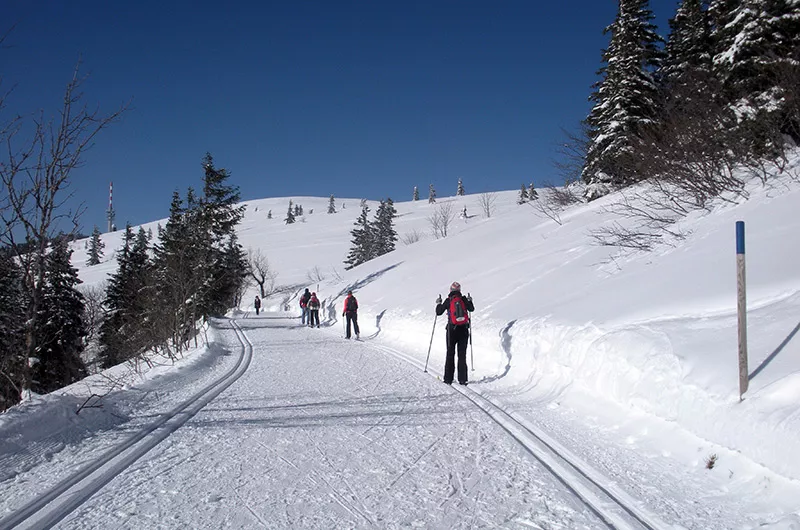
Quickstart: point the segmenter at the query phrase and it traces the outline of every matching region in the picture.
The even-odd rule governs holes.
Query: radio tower
[[[112,196],[113,194],[113,182],[110,182],[109,191],[109,201],[107,213],[108,225],[108,233],[116,230],[114,222],[115,214],[113,208]]]

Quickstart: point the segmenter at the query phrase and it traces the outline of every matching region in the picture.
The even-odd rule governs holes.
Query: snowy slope
[[[431,337],[434,301],[455,279],[474,297],[474,370],[469,374],[475,390],[525,418],[549,427],[555,438],[637,496],[669,504],[676,513],[687,508],[680,489],[706,496],[707,506],[743,503],[751,508],[751,524],[773,523],[777,529],[800,523],[800,374],[800,276],[798,247],[800,184],[781,178],[768,187],[752,183],[749,200],[717,204],[711,212],[695,213],[680,223],[689,237],[651,252],[621,255],[594,243],[590,230],[616,220],[606,209],[615,196],[571,207],[560,214],[561,225],[528,205],[516,205],[517,191],[499,192],[492,217],[484,218],[477,195],[441,198],[436,202],[396,202],[396,229],[401,238],[415,231],[424,234],[421,240],[347,272],[343,269],[353,223],[359,212],[357,199],[337,200],[337,214],[325,214],[328,198],[291,198],[307,212],[303,221],[288,226],[282,222],[289,198],[250,200],[238,234],[244,248],[260,248],[278,272],[279,285],[308,284],[327,303],[322,315],[334,331],[344,292],[353,287],[359,300],[362,336],[402,351],[423,364]],[[751,386],[742,403],[738,397],[734,222],[746,221]],[[456,214],[466,206],[469,218],[455,218],[448,238],[434,239],[427,219],[440,205],[451,203]],[[86,283],[99,283],[114,267],[113,261],[85,268],[85,249],[78,243],[73,259]],[[429,365],[439,371],[443,365],[444,319],[437,319]],[[650,478],[657,472],[670,499],[660,501],[641,476]],[[120,241],[120,233],[104,235],[108,257]],[[18,422],[19,410],[0,420],[0,430]],[[266,301],[267,309],[279,309],[281,298]],[[714,469],[705,469],[709,456],[717,455]],[[309,280],[320,272],[325,278],[320,282]]]

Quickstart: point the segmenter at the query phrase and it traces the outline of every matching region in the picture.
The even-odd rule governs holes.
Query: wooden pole
[[[745,255],[745,226],[743,221],[736,221],[737,277],[737,300],[738,322],[738,349],[740,402],[749,386],[748,369],[747,334],[746,313],[747,309],[746,302],[746,278]]]

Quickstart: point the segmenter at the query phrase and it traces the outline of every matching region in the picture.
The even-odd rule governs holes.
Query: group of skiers
[[[461,285],[457,282],[453,282],[450,287],[448,296],[443,300],[440,294],[436,300],[435,312],[437,317],[447,312],[446,341],[447,346],[443,382],[451,385],[456,375],[458,383],[462,385],[468,385],[468,375],[466,353],[470,335],[470,313],[474,311],[474,305],[470,295],[463,296],[461,292]],[[299,301],[301,312],[301,325],[320,328],[319,318],[320,302],[315,292],[311,292],[307,287]],[[346,338],[351,339],[351,327],[357,339],[361,336],[357,319],[358,303],[350,289],[344,301],[342,315],[346,320]],[[261,299],[256,295],[254,303],[257,316],[261,306]]]
[[[319,328],[320,327],[319,318],[319,311],[321,304],[315,292],[310,292],[307,287],[300,299],[299,303],[301,310],[301,324]]]

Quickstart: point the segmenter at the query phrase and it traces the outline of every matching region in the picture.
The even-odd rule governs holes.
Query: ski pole
[[[473,323],[472,313],[470,313],[469,330],[469,334],[470,352],[471,360],[470,364],[471,366],[471,370],[474,371],[474,355],[472,343],[472,321]],[[471,302],[471,296],[468,292],[468,297]]]
[[[438,314],[436,314],[434,320],[432,332],[430,341],[424,369],[424,372],[427,373],[427,367],[432,345],[433,337],[434,337],[435,329],[436,322],[438,318]],[[440,294],[437,300],[437,303],[441,303],[441,296]]]
[[[432,332],[427,355],[424,370],[427,374],[427,368],[428,362],[430,355],[435,329],[436,321],[438,319],[438,315],[435,315]]]

